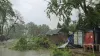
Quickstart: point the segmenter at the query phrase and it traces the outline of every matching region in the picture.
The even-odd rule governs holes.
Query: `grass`
[[[68,49],[67,48],[63,49],[57,49],[57,48],[52,51],[52,56],[72,56],[72,52]]]

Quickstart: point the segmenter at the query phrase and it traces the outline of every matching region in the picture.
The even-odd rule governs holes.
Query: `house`
[[[84,42],[84,49],[89,48],[90,48],[100,51],[100,28],[95,28],[94,30],[90,30],[85,33]]]
[[[65,33],[62,32],[60,28],[52,30],[49,30],[46,34],[51,42],[55,44],[59,44],[63,42],[66,42],[67,41],[67,37]]]
[[[76,45],[80,45],[82,48],[84,39],[84,33],[80,30],[79,30],[75,32],[74,35],[74,44]]]
[[[87,45],[89,44],[93,45],[94,43],[94,35],[92,30],[90,31],[89,31],[85,33],[84,44],[86,44],[85,47],[88,48],[88,47],[92,48],[92,46]]]

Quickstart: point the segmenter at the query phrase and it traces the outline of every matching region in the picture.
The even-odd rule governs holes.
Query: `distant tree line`
[[[26,24],[20,24],[20,23],[15,25],[15,28],[11,29],[10,33],[9,31],[9,36],[10,38],[14,38],[27,37],[32,37],[36,36],[45,35],[47,32],[48,31],[50,30],[49,26],[45,24],[41,25],[36,25],[35,23],[31,22],[30,22]]]
[[[24,36],[31,36],[44,35],[49,29],[50,28],[46,25],[45,24],[41,25],[37,25],[32,22],[25,24],[23,20],[23,18],[19,12],[17,10],[13,9],[12,4],[9,0],[0,0],[0,37],[2,38],[10,36],[8,37],[12,38],[16,38]],[[2,37],[3,36],[5,37]]]

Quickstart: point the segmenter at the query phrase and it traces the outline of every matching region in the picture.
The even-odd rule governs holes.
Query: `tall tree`
[[[10,0],[0,0],[0,35],[3,35],[4,34],[5,26],[8,30],[7,26],[8,27],[11,25],[11,29],[17,21],[18,19],[19,21],[19,17],[17,13],[15,13],[17,12],[13,10],[12,5],[9,1]],[[9,24],[12,22],[13,24]]]
[[[39,26],[40,32],[39,34],[42,35],[44,35],[50,30],[48,25],[44,24]]]
[[[70,20],[70,15],[73,13],[71,13],[73,9],[75,9],[79,10],[79,25],[82,26],[82,28],[88,27],[86,29],[97,27],[100,23],[99,24],[100,20],[100,11],[97,11],[100,9],[99,5],[100,7],[100,1],[98,0],[50,0],[49,2],[48,0],[47,14],[47,15],[49,18],[51,14],[54,14],[60,18],[58,19],[63,19],[63,21],[66,21],[67,19],[67,23],[68,25],[71,19]],[[83,26],[81,25],[80,24],[83,22]],[[82,22],[80,22],[81,20]]]
[[[62,30],[63,32],[68,34],[70,25],[69,24],[66,18],[64,22],[62,25]],[[69,20],[69,22],[70,22],[70,21]]]
[[[28,31],[28,35],[32,36],[36,36],[38,34],[39,30],[39,29],[36,24],[32,23],[34,22],[29,22],[26,26]]]
[[[77,27],[77,22],[76,21],[72,21],[72,22],[69,26],[69,31],[73,32],[74,33],[78,30],[76,29]]]
[[[28,23],[26,26],[28,31],[27,35],[34,36],[40,35],[44,35],[48,32],[46,31],[49,31],[49,26],[45,25],[46,24],[41,25],[37,25],[32,22]]]
[[[14,28],[11,29],[8,36],[11,38],[19,38],[25,36],[25,29],[26,31],[24,24],[18,24],[20,23],[16,24],[15,23]]]
[[[15,16],[14,12],[11,6],[13,5],[7,0],[0,0],[0,19],[1,17],[0,22],[0,33],[2,36],[3,32],[3,28],[6,21],[7,23],[7,16],[11,16],[11,17]]]

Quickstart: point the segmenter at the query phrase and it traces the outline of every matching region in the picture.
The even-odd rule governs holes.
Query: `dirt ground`
[[[69,49],[73,52],[73,56],[92,56],[93,55],[93,51],[92,50],[86,51],[83,50],[83,48],[79,49]],[[94,52],[95,54],[95,56],[100,56],[100,52],[96,51]]]

